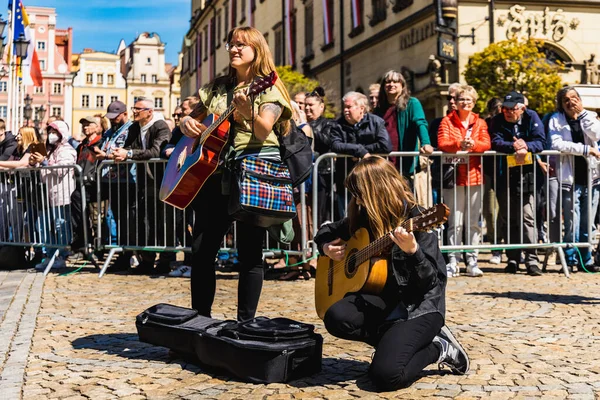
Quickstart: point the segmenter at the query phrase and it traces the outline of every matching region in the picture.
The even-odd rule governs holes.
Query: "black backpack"
[[[285,136],[278,135],[280,144],[280,150],[282,161],[286,163],[290,173],[292,181],[292,186],[296,187],[307,180],[311,176],[313,165],[312,138],[307,137],[303,131],[297,126],[293,120],[290,120],[290,132]]]

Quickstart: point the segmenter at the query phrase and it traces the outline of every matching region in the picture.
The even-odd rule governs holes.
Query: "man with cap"
[[[509,215],[509,243],[520,243],[521,235],[525,244],[537,243],[537,230],[535,224],[536,203],[534,197],[536,190],[535,183],[541,183],[542,179],[534,179],[534,157],[532,153],[537,153],[544,150],[546,141],[543,125],[537,113],[526,108],[524,96],[520,93],[513,91],[504,97],[502,105],[502,112],[491,119],[489,130],[493,149],[508,156],[497,156],[497,172],[496,181],[501,215]],[[528,275],[535,276],[541,275],[537,253],[537,249],[525,249],[526,256],[525,261]],[[508,264],[504,271],[516,274],[522,254],[520,249],[507,250]],[[507,208],[510,207],[510,216]]]
[[[84,230],[83,219],[88,217],[89,209],[86,211],[83,207],[97,202],[97,191],[95,186],[97,161],[95,149],[100,149],[102,138],[102,131],[100,119],[92,116],[88,116],[78,120],[82,127],[84,138],[77,148],[77,163],[82,169],[82,180],[85,187],[86,200],[82,204],[82,189],[80,186],[80,179],[76,180],[76,188],[71,197],[72,210],[71,217],[73,228],[73,241],[70,247],[75,251],[79,251],[85,248],[91,241],[91,228],[88,222],[88,244],[84,240]]]

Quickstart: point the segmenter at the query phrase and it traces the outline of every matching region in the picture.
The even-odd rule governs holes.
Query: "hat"
[[[53,128],[58,131],[61,135],[63,139],[66,139],[70,137],[69,128],[67,124],[63,121],[55,121],[51,123],[48,126]]]
[[[79,122],[81,124],[86,123],[84,122],[98,124],[98,120],[95,117],[91,116],[87,116],[85,117],[80,119]]]
[[[512,91],[504,97],[502,107],[513,108],[516,104],[521,103],[519,104],[524,104],[524,97],[522,94],[515,91]]]
[[[108,119],[112,119],[117,117],[119,115],[124,112],[126,112],[126,105],[122,102],[117,100],[110,103],[107,109],[107,114],[104,116],[108,118]]]

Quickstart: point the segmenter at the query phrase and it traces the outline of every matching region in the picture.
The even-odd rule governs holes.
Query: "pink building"
[[[35,110],[42,105],[46,110],[45,116],[41,127],[50,115],[58,115],[66,121],[71,121],[72,107],[72,78],[73,78],[71,57],[72,53],[72,28],[64,29],[56,29],[56,22],[57,17],[55,8],[39,7],[26,7],[29,18],[32,38],[38,57],[43,78],[43,85],[39,87],[26,87],[25,96],[29,94],[33,99],[31,104],[34,111],[32,118],[35,118]],[[2,77],[0,81],[0,118],[7,118],[7,77]]]

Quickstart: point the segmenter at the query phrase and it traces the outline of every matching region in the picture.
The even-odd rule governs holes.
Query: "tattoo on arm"
[[[206,114],[207,110],[207,108],[203,103],[201,100],[195,107],[189,115],[191,117],[195,119],[204,114]]]
[[[260,108],[259,112],[266,111],[267,111],[273,114],[275,118],[274,120],[277,121],[281,115],[283,111],[282,107],[277,104],[273,103],[264,103]]]

